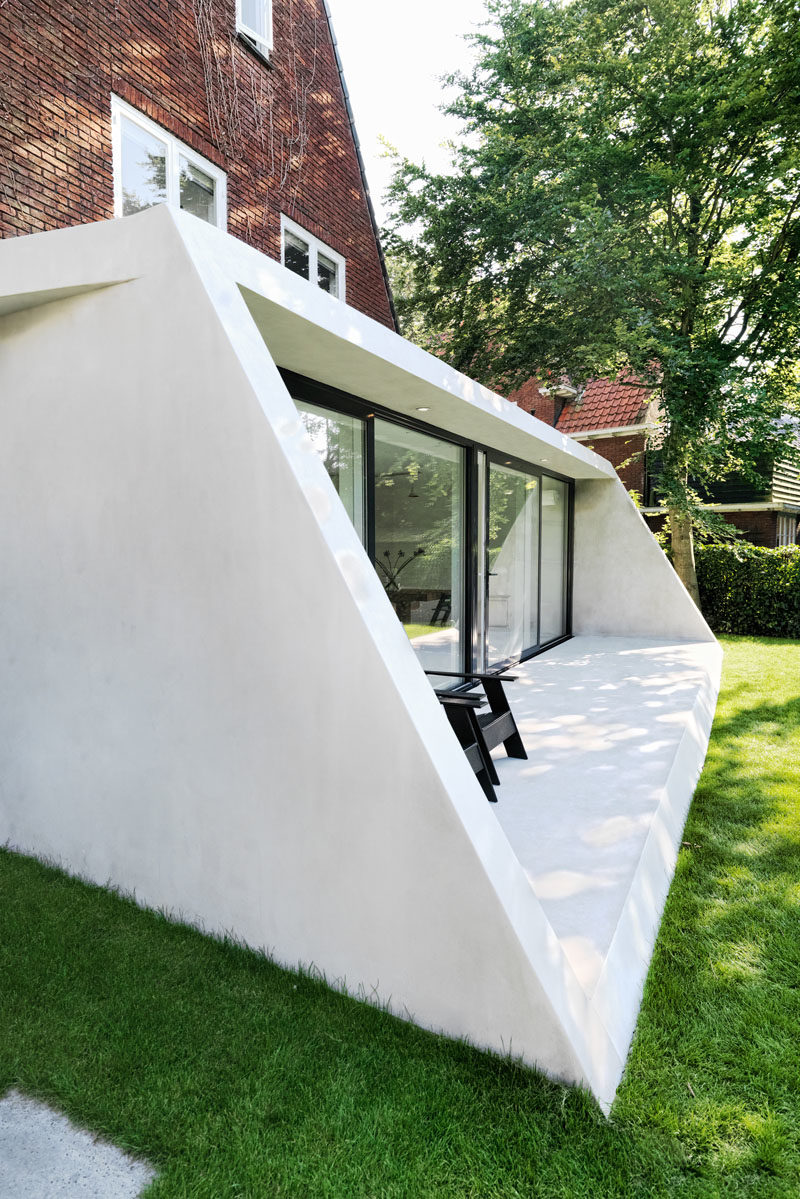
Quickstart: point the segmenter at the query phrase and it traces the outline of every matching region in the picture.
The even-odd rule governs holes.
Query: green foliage
[[[780,418],[800,409],[797,367],[800,293],[800,0],[489,0],[488,11],[500,32],[475,38],[479,58],[472,74],[455,78],[460,92],[449,109],[463,119],[465,135],[450,175],[433,175],[413,163],[399,161],[392,189],[391,250],[402,285],[400,308],[413,336],[420,328],[453,364],[499,386],[509,386],[536,371],[581,380],[633,371],[653,385],[662,411],[662,500],[678,511],[699,512],[697,495],[686,487],[688,475],[701,484],[737,470],[747,473],[763,453],[795,454],[793,426]]]
[[[714,632],[800,638],[800,546],[769,549],[738,543],[733,545],[717,544],[697,547],[695,553],[697,574],[703,612]]]

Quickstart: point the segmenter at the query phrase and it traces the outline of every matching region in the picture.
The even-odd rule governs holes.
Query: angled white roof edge
[[[319,378],[319,373],[308,372],[312,378],[360,395],[358,359],[362,372],[374,371],[384,384],[390,375],[398,393],[415,385],[435,390],[440,396],[455,400],[464,420],[452,422],[425,414],[425,422],[469,438],[464,404],[484,419],[480,422],[485,436],[492,420],[498,449],[533,462],[573,478],[615,479],[616,471],[604,458],[520,409],[517,405],[493,392],[371,318],[308,283],[256,249],[184,212],[169,210],[200,273],[205,275],[208,265],[233,277],[238,284],[287,315],[306,342],[316,334],[322,344],[331,345],[334,338],[349,355],[352,383],[344,388],[341,379]],[[378,404],[382,401],[374,395],[363,397]],[[261,330],[269,344],[269,330]]]

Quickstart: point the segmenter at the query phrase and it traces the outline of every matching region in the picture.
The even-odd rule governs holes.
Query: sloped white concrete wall
[[[432,422],[571,473],[579,480],[576,525],[576,611],[582,623],[625,621],[611,573],[598,559],[600,542],[617,563],[630,552],[647,566],[641,597],[649,603],[664,563],[644,524],[609,478],[608,464],[196,218],[160,208],[126,220],[1,243],[0,354],[0,542],[5,570],[0,595],[0,643],[6,665],[0,721],[0,837],[102,882],[110,881],[217,931],[229,930],[287,963],[310,962],[353,991],[362,988],[424,1025],[522,1055],[557,1077],[587,1083],[607,1106],[621,1074],[624,1052],[584,992],[453,736],[280,379],[275,360],[398,407],[430,402]],[[681,588],[674,601],[686,609],[669,635],[698,637],[702,630]],[[606,522],[593,542],[592,521]]]
[[[523,1055],[558,1077],[585,1082],[609,1100],[623,1063],[585,998],[453,736],[318,460],[310,450],[290,399],[257,333],[246,365],[260,377],[254,391],[167,215],[144,214],[135,270],[126,270],[130,232],[102,226],[33,238],[31,272],[41,293],[54,286],[52,259],[80,281],[80,263],[98,242],[111,277],[133,280],[4,316],[0,426],[0,544],[4,565],[0,620],[5,673],[0,729],[0,838],[103,883],[109,881],[216,931],[230,930],[288,963],[313,962],[332,979],[374,995],[425,1025]],[[227,301],[253,326],[234,284]]]
[[[616,477],[606,480],[577,480],[575,486],[573,628],[574,634],[675,638],[691,641],[715,641],[714,635],[650,532],[620,480]]]

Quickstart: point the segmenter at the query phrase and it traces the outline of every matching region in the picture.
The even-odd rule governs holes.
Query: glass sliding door
[[[542,480],[541,533],[541,590],[540,639],[543,644],[566,634],[566,615],[568,496],[567,483],[545,476]]]
[[[517,460],[503,461],[481,446],[466,448],[419,428],[376,415],[355,398],[342,397],[342,411],[315,403],[323,389],[299,380],[290,384],[303,424],[375,566],[376,572],[425,669],[436,670],[489,669],[524,657],[568,633],[570,484]]]
[[[488,471],[487,454],[478,450],[475,455],[475,483],[477,489],[475,499],[476,529],[476,543],[474,549],[474,559],[476,572],[473,639],[474,655],[474,670],[485,671],[487,662],[486,649],[487,592],[488,573],[486,533],[487,529],[488,501],[487,487]]]
[[[488,666],[519,657],[525,650],[538,645],[539,490],[539,477],[510,465],[489,462],[488,562],[489,567],[488,598],[487,662]]]
[[[424,433],[377,419],[374,424],[374,488],[375,566],[387,594],[425,669],[462,670],[465,640],[464,601],[465,449]]]
[[[361,539],[362,544],[366,544],[365,473],[365,422],[359,418],[339,413],[296,399],[295,402],[306,430],[330,477]]]

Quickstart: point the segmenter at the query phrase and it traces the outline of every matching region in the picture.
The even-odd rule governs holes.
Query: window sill
[[[253,40],[243,32],[237,31],[237,38],[247,49],[267,67],[271,70],[276,69],[268,53],[264,50]]]

